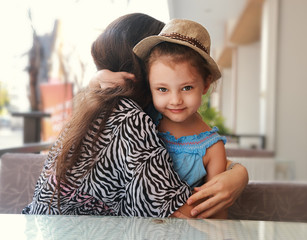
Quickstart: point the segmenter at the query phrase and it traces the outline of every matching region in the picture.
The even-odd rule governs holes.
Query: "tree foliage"
[[[219,128],[219,132],[221,135],[230,134],[231,131],[225,126],[225,120],[221,113],[215,108],[210,106],[210,100],[208,94],[207,94],[203,96],[203,103],[201,107],[200,107],[198,111],[202,117],[202,118],[210,127],[214,127],[215,126]]]
[[[8,107],[9,103],[9,98],[7,90],[5,88],[1,87],[1,83],[0,85],[0,116],[4,114],[5,114],[6,108]]]

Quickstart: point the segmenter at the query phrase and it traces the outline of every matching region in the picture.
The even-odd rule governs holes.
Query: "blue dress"
[[[203,132],[197,135],[184,136],[177,139],[172,135],[168,132],[159,132],[158,135],[164,142],[173,162],[174,169],[178,174],[181,180],[187,182],[189,186],[194,187],[202,185],[204,182],[204,178],[207,174],[206,170],[203,163],[203,157],[206,153],[207,149],[219,141],[226,143],[226,138],[218,134],[218,127],[214,127],[209,131]],[[152,111],[155,109],[150,109],[149,113],[153,119],[154,122],[157,126],[162,118],[162,114]]]

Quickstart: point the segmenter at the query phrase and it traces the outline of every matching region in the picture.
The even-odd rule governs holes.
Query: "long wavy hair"
[[[98,70],[104,69],[108,69],[115,72],[122,71],[133,73],[137,80],[126,81],[124,86],[106,89],[106,90],[86,88],[77,93],[74,99],[74,107],[72,116],[70,120],[63,129],[60,135],[61,145],[61,151],[57,158],[55,163],[56,171],[58,208],[60,212],[60,203],[61,183],[72,184],[67,178],[69,171],[78,163],[82,148],[82,141],[97,117],[103,114],[103,119],[100,125],[100,129],[95,134],[92,147],[93,160],[100,150],[95,146],[98,135],[105,127],[106,123],[114,108],[118,103],[121,98],[126,97],[130,98],[137,102],[143,108],[151,101],[151,97],[143,65],[132,51],[133,47],[141,40],[147,36],[156,35],[160,32],[165,24],[147,15],[139,13],[135,13],[122,16],[112,22],[94,42],[91,48],[92,57]]]

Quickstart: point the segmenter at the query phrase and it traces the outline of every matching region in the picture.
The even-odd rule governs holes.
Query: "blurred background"
[[[90,53],[91,44],[107,25],[116,18],[127,13],[143,12],[165,22],[172,18],[184,18],[196,21],[204,25],[210,33],[212,42],[211,53],[221,69],[222,77],[215,89],[204,100],[203,106],[200,111],[204,118],[213,125],[217,125],[223,135],[227,136],[228,140],[226,147],[230,158],[241,162],[247,167],[252,180],[266,180],[307,181],[307,59],[307,28],[303,25],[307,20],[307,0],[156,0],[12,0],[8,1],[0,0],[0,27],[2,32],[0,40],[0,151],[10,151],[14,148],[32,143],[52,143],[72,110],[71,99],[76,92],[87,85],[96,71]]]

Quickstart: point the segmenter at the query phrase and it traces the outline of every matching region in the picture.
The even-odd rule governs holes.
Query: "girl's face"
[[[206,86],[204,80],[192,65],[187,61],[176,63],[174,63],[170,57],[163,56],[152,63],[149,70],[149,82],[155,108],[165,117],[174,122],[183,122],[187,120],[195,113],[196,113],[201,104],[202,95],[206,93],[210,85]]]

